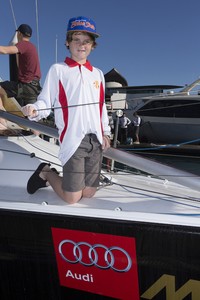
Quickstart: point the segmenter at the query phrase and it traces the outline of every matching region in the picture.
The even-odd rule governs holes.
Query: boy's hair
[[[87,32],[83,32],[79,31],[81,32],[77,31],[73,31],[75,32],[68,32],[66,36],[66,40],[68,43],[72,41],[73,39],[73,35],[82,34],[84,34],[90,37],[93,42],[93,45],[92,45],[94,49],[97,45],[96,40],[94,36],[94,35],[91,34]],[[69,49],[69,46],[66,47]]]

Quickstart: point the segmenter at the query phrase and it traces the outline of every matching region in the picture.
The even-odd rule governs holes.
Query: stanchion
[[[114,135],[113,148],[117,148],[117,140],[118,134],[119,122],[119,118],[123,115],[123,111],[122,110],[118,110],[116,111],[116,115],[115,130]],[[115,160],[112,159],[111,164],[111,171],[114,171],[114,168]]]

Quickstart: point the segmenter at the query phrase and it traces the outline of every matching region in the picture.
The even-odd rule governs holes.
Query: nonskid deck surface
[[[67,204],[60,199],[50,187],[38,190],[35,194],[29,195],[26,189],[26,185],[29,178],[41,161],[45,161],[49,162],[60,171],[62,170],[60,163],[57,157],[59,147],[34,136],[18,137],[1,138],[0,165],[0,208],[30,210],[32,211],[67,214],[76,214],[85,216],[115,218],[131,220],[137,220],[138,216],[142,220],[149,220],[153,218],[155,222],[174,222],[178,219],[180,223],[182,219],[184,224],[192,224],[193,222],[200,227],[200,192],[191,189],[169,181],[145,175],[137,175],[123,172],[109,173],[102,171],[101,182],[99,189],[94,197],[90,199],[83,198],[79,203],[72,205]]]

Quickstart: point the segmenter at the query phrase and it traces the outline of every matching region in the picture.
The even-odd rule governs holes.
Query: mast
[[[10,81],[14,81],[17,82],[18,80],[18,73],[17,58],[17,54],[10,54],[9,57],[9,67]],[[14,45],[18,42],[17,37],[17,32],[15,32],[15,33],[9,44],[10,45]]]
[[[187,93],[191,91],[192,89],[198,85],[200,85],[200,78],[199,78],[192,83],[188,85],[180,91],[182,92],[180,93]]]

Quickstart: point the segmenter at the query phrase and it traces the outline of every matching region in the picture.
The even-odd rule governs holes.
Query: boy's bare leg
[[[72,204],[76,203],[83,197],[91,198],[95,193],[97,189],[96,188],[88,187],[87,187],[83,190],[75,192],[68,192],[63,190],[62,187],[62,177],[61,177],[50,169],[50,168],[51,167],[46,164],[42,169],[38,176],[44,180],[47,180],[49,184],[60,198],[66,202],[70,204]]]

